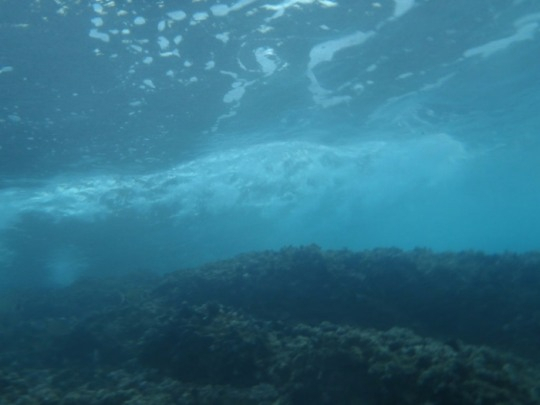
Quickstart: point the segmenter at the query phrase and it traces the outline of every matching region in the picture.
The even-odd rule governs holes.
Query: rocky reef
[[[436,254],[426,250],[324,251],[314,246],[248,254],[199,268],[180,270],[163,276],[139,273],[120,278],[81,280],[63,289],[26,292],[3,298],[0,314],[0,404],[26,405],[254,404],[282,405],[305,404],[422,404],[445,405],[540,404],[540,345],[540,253],[491,255],[474,252]]]

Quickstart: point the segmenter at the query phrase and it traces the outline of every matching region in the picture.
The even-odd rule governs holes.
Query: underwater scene
[[[440,405],[540,404],[540,1],[531,0],[0,0],[0,405],[295,404]]]

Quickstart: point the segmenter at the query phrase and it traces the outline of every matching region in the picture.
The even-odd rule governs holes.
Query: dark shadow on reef
[[[183,270],[161,277],[149,274],[137,274],[109,280],[82,280],[65,289],[30,293],[2,303],[0,314],[0,404],[100,405],[113,404],[423,404],[443,405],[538,404],[540,399],[540,253],[489,255],[473,252],[435,254],[426,250],[406,251],[383,249],[362,252],[324,251],[314,246],[248,254],[195,269]]]

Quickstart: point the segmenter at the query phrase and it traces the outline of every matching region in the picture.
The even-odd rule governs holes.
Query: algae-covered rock
[[[336,404],[531,405],[540,403],[540,350],[537,341],[540,325],[540,255],[486,255],[476,252],[434,254],[426,250],[405,252],[392,248],[361,252],[325,251],[313,246],[243,255],[233,259],[162,276],[138,274],[126,278],[83,280],[63,289],[17,294],[0,312],[0,405],[218,404],[253,405]]]

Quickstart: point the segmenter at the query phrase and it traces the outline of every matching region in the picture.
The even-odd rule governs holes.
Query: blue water
[[[0,286],[66,285],[85,274],[105,275],[145,269],[163,272],[195,265],[247,251],[315,242],[325,248],[426,247],[436,250],[526,251],[540,248],[540,4],[535,0],[380,0],[284,0],[192,1],[67,1],[2,0],[0,6]]]

